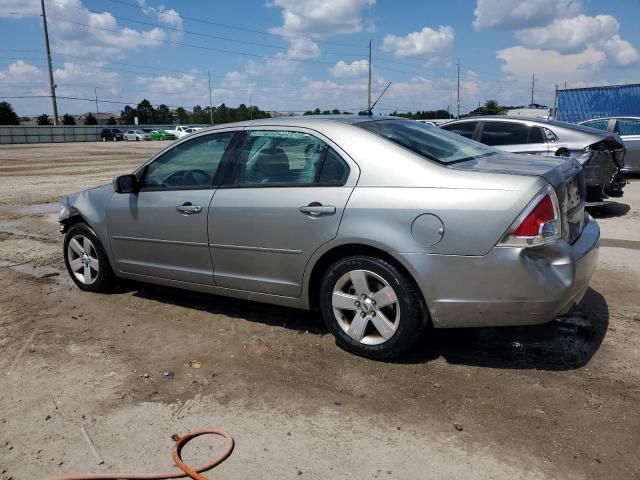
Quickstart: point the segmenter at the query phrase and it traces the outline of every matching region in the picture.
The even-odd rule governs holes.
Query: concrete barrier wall
[[[148,128],[161,130],[174,128],[174,126],[168,125],[124,125],[110,126],[100,125],[98,126],[0,126],[0,144],[16,144],[51,143],[74,142],[84,142],[101,141],[100,134],[104,128],[118,128],[124,132],[131,129],[135,129]],[[208,126],[206,125],[192,125],[195,126]]]

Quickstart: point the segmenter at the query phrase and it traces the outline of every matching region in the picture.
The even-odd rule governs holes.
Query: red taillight
[[[557,197],[554,189],[549,185],[540,191],[516,220],[498,244],[500,246],[522,246],[526,247],[543,245],[561,238],[561,231],[560,212]]]
[[[555,220],[555,216],[554,207],[550,195],[546,194],[516,229],[513,233],[514,236],[519,237],[534,237],[539,235],[541,226],[548,222]]]

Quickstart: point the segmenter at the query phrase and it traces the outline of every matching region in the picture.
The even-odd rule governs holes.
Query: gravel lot
[[[58,202],[62,195],[109,181],[114,175],[129,171],[165,143],[115,143],[0,146],[0,479],[34,479],[75,472],[166,469],[171,466],[171,434],[214,425],[230,430],[238,443],[233,456],[210,476],[222,479],[276,478],[331,479],[338,478],[457,479],[640,478],[640,180],[632,180],[622,200],[596,212],[602,229],[601,263],[586,297],[573,315],[537,327],[428,331],[413,354],[397,363],[375,363],[339,351],[316,314],[129,282],[113,295],[85,294],[74,286],[64,270],[57,220]],[[187,448],[186,459],[200,464],[213,454],[209,441],[204,439]],[[104,462],[101,466],[81,430],[84,426]]]

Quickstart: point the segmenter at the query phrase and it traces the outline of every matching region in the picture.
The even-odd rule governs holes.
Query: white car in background
[[[189,134],[202,129],[202,127],[198,127],[186,126],[182,125],[180,126],[176,126],[175,129],[171,130],[164,130],[168,133],[170,133],[176,136],[176,138],[181,138]]]
[[[129,130],[125,132],[123,136],[124,140],[129,141],[133,140],[136,141],[141,141],[150,140],[150,138],[148,134],[142,130]]]

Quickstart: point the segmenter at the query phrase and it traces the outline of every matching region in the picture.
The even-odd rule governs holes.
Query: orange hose
[[[224,430],[213,428],[195,430],[186,434],[178,439],[174,445],[172,452],[173,460],[181,471],[138,473],[117,473],[83,474],[58,477],[51,480],[162,480],[188,477],[194,480],[207,480],[207,478],[200,473],[210,470],[225,461],[232,453],[234,446],[234,441],[231,435]],[[188,442],[194,438],[206,434],[213,434],[221,436],[225,439],[224,451],[216,458],[212,461],[204,465],[194,469],[185,464],[181,458],[181,453],[182,449]]]

